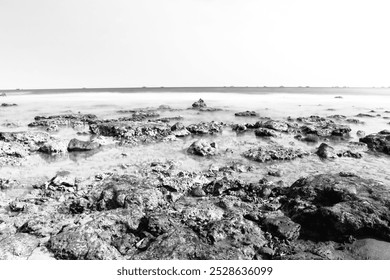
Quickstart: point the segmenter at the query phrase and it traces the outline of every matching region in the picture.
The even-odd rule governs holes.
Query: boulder
[[[383,240],[390,241],[390,214],[389,210],[390,200],[390,192],[388,187],[377,181],[368,179],[364,179],[357,176],[342,176],[338,174],[321,174],[300,179],[295,182],[291,187],[287,189],[286,198],[282,207],[285,213],[295,222],[300,224],[302,228],[301,232],[305,238],[310,238],[316,240],[341,240],[349,236],[353,236],[356,238],[365,237],[378,238]]]
[[[200,99],[199,100],[193,103],[192,106],[194,108],[202,108],[207,107],[206,102],[205,104],[204,100]]]
[[[386,130],[384,130],[380,132],[375,134],[371,134],[362,138],[359,139],[359,141],[367,144],[369,149],[374,151],[381,152],[386,154],[390,154],[390,131]]]
[[[100,144],[92,141],[82,141],[75,138],[71,140],[70,141],[67,148],[67,149],[69,152],[78,151],[89,151],[97,149],[100,147]]]
[[[202,139],[201,139],[192,143],[190,147],[186,150],[190,153],[195,155],[204,156],[212,156],[217,154],[217,144],[214,142],[209,143]]]
[[[327,159],[331,158],[335,158],[337,157],[337,153],[336,153],[334,148],[329,145],[325,143],[322,143],[317,150],[316,154],[321,158]]]
[[[255,130],[255,135],[259,137],[278,137],[278,135],[276,131],[272,129],[264,128],[259,128]]]
[[[303,157],[309,155],[309,153],[305,152],[300,149],[295,149],[286,147],[276,144],[271,144],[271,145],[256,147],[258,148],[253,148],[243,153],[244,156],[252,160],[260,162],[264,162],[276,160],[290,160]]]

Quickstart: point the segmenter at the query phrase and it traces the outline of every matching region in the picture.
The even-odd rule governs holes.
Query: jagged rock
[[[255,135],[259,137],[278,137],[278,135],[276,131],[272,129],[263,128],[259,128],[255,130]]]
[[[288,148],[275,144],[271,144],[273,145],[261,146],[257,148],[253,148],[243,153],[243,155],[248,158],[255,161],[262,162],[270,161],[275,160],[291,160],[296,158],[300,158],[308,155],[309,153],[303,151],[299,149]]]
[[[265,128],[272,129],[277,131],[286,132],[288,131],[288,124],[286,122],[273,120],[269,120],[265,122],[261,125]]]
[[[67,149],[67,145],[65,141],[57,139],[52,139],[43,144],[39,149],[40,152],[50,154],[55,154],[66,153]]]
[[[285,216],[282,216],[278,217],[273,217],[267,218],[262,222],[265,227],[267,231],[271,232],[273,235],[283,239],[294,240],[298,238],[300,234],[300,230],[301,226],[298,224],[294,222],[289,218]]]
[[[367,144],[369,149],[374,151],[381,152],[386,154],[390,154],[390,131],[386,130],[384,130],[380,132],[375,134],[371,134],[363,138],[360,138],[359,141]]]
[[[201,99],[199,99],[199,100],[193,103],[192,106],[194,108],[202,108],[207,107],[206,103]]]
[[[67,149],[69,152],[78,151],[88,151],[97,149],[101,146],[98,143],[90,141],[82,141],[75,138],[71,140],[70,141],[67,148]]]
[[[35,237],[28,234],[22,233],[17,233],[4,238],[0,238],[0,260],[26,260],[31,255],[35,248],[37,248],[39,244],[39,240]]]
[[[351,235],[357,238],[364,236],[365,237],[379,238],[385,240],[390,240],[390,213],[388,210],[390,203],[390,193],[387,187],[381,183],[374,180],[364,179],[357,176],[347,177],[330,174],[322,174],[300,179],[287,189],[286,195],[287,199],[283,204],[283,209],[291,219],[301,225],[304,236],[318,240],[336,240]]]
[[[212,156],[217,154],[217,145],[215,142],[209,143],[202,139],[201,139],[192,143],[190,147],[189,147],[187,151],[192,154],[203,156]]]
[[[239,112],[235,113],[235,116],[246,117],[255,117],[259,115],[254,111],[242,111],[244,112]]]
[[[235,124],[232,126],[232,130],[239,132],[242,132],[247,130],[247,128],[245,124]]]
[[[193,134],[213,134],[222,132],[222,129],[224,125],[223,123],[218,123],[213,121],[211,122],[202,122],[198,124],[193,124],[186,127],[188,131],[189,131]]]
[[[171,129],[172,133],[177,137],[183,137],[187,136],[191,134],[182,123],[178,122],[171,127]]]
[[[317,152],[316,152],[319,157],[327,159],[328,158],[336,158],[337,156],[337,155],[334,148],[325,143],[322,143],[317,150]]]

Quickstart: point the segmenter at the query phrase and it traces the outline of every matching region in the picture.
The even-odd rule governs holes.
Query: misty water
[[[255,90],[250,92],[237,90],[228,92],[206,91],[195,91],[137,92],[94,91],[82,92],[18,92],[8,93],[6,97],[0,97],[0,103],[17,103],[16,107],[0,107],[0,131],[15,131],[38,130],[27,126],[38,116],[46,116],[81,112],[94,114],[103,119],[131,116],[131,113],[121,113],[117,111],[166,105],[177,110],[159,112],[161,117],[181,116],[185,125],[207,121],[214,121],[228,123],[255,123],[259,117],[236,117],[233,113],[249,110],[256,111],[260,116],[284,121],[289,117],[328,116],[337,114],[359,119],[366,124],[347,124],[352,128],[350,141],[358,141],[357,131],[362,130],[368,134],[390,128],[389,122],[390,112],[390,91],[386,89],[298,89],[291,90],[280,88]],[[304,175],[322,173],[334,173],[342,171],[354,172],[365,178],[377,179],[390,186],[390,156],[366,151],[361,159],[345,158],[324,161],[314,154],[310,156],[290,161],[263,163],[254,162],[244,158],[241,154],[248,149],[271,140],[256,137],[252,131],[237,134],[228,125],[221,134],[209,136],[190,136],[170,142],[140,145],[134,147],[109,145],[93,152],[70,153],[65,155],[50,156],[37,153],[32,155],[20,166],[0,166],[0,178],[17,179],[21,184],[20,188],[7,191],[10,196],[19,196],[29,190],[33,184],[40,184],[56,175],[60,171],[68,171],[77,176],[84,178],[99,173],[112,171],[120,173],[135,171],[140,164],[153,161],[172,160],[178,163],[181,168],[191,171],[207,170],[211,165],[224,166],[234,162],[243,163],[253,166],[253,171],[239,175],[249,181],[257,181],[266,175],[270,166],[275,165],[284,172],[281,179],[289,185]],[[199,157],[188,154],[186,150],[196,138],[207,137],[216,142],[222,152],[214,157]],[[296,140],[293,135],[286,134],[273,140],[285,146],[293,146],[313,153],[320,143],[307,143]],[[49,132],[59,138],[68,140],[75,138],[84,140],[94,136],[76,134],[81,131],[65,127],[57,132]],[[200,98],[204,99],[208,106],[223,109],[215,112],[202,112],[187,109]],[[376,116],[371,118],[359,118],[355,116],[360,113],[369,114]],[[337,148],[344,146],[345,142],[332,141],[331,145]]]

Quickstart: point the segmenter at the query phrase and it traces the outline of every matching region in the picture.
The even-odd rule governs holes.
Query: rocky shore
[[[57,259],[319,259],[390,259],[390,187],[375,179],[350,172],[325,173],[320,170],[315,174],[296,179],[292,184],[284,180],[285,171],[276,164],[283,162],[292,162],[306,158],[316,158],[322,162],[331,164],[339,159],[361,160],[369,153],[379,157],[384,156],[389,163],[390,147],[390,131],[384,130],[366,135],[362,130],[358,141],[351,141],[351,123],[360,123],[360,120],[340,115],[324,117],[318,116],[278,119],[265,118],[253,111],[232,112],[237,122],[203,121],[187,124],[182,116],[164,117],[162,113],[182,111],[163,105],[156,108],[121,110],[119,118],[103,119],[93,114],[64,114],[48,116],[36,116],[26,131],[0,132],[0,259],[33,259],[41,257]],[[251,148],[238,152],[244,161],[221,165],[213,165],[201,171],[193,171],[182,167],[180,162],[161,159],[132,166],[124,166],[124,172],[106,169],[90,177],[78,177],[70,172],[62,171],[43,183],[31,185],[28,193],[15,197],[7,197],[7,191],[21,185],[17,178],[2,178],[1,167],[24,166],[30,157],[39,154],[51,157],[58,155],[98,152],[113,147],[140,147],[187,140],[191,142],[182,152],[198,160],[223,157],[238,151],[238,147],[226,147],[217,139],[226,131],[241,134],[253,134],[257,139]],[[207,106],[204,100],[200,99],[187,109],[202,114],[212,114],[223,109]],[[252,174],[252,164],[267,170],[266,176],[250,180],[241,179],[240,174]],[[64,140],[55,133],[64,129],[73,129],[80,137]],[[291,139],[288,145],[281,144],[278,139]],[[356,117],[375,118],[379,116],[362,114]],[[334,141],[343,147],[333,147]],[[302,144],[298,147],[292,140]]]

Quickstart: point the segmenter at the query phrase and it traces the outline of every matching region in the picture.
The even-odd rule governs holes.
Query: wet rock
[[[224,125],[223,123],[218,123],[213,121],[211,122],[202,122],[197,124],[193,124],[186,127],[188,131],[189,131],[193,134],[214,134],[222,132]]]
[[[265,227],[267,231],[271,233],[273,235],[283,239],[291,240],[295,240],[299,237],[300,233],[300,228],[302,227],[298,224],[294,222],[289,218],[285,216],[281,216],[279,217],[274,217],[266,218],[262,223]]]
[[[206,196],[206,194],[200,186],[198,186],[194,187],[191,191],[191,194],[196,197],[201,197]]]
[[[15,187],[18,186],[18,182],[16,180],[12,180],[8,179],[0,178],[0,190],[10,189]]]
[[[278,177],[282,177],[283,172],[281,171],[283,170],[277,169],[273,169],[269,170],[267,174],[270,176]]]
[[[317,150],[316,154],[321,158],[327,159],[330,158],[336,158],[337,156],[337,155],[334,148],[325,143],[322,143]]]
[[[9,203],[9,207],[12,212],[22,212],[24,210],[25,206],[24,204],[18,201],[13,201]]]
[[[312,134],[316,135],[320,137],[331,137],[335,136],[340,137],[347,137],[352,129],[348,126],[339,124],[336,124],[333,120],[316,116],[311,116],[307,118],[297,118],[297,121],[305,124],[299,127],[300,132],[305,135]]]
[[[380,132],[375,134],[371,134],[362,138],[359,139],[359,141],[367,144],[369,149],[374,151],[381,152],[386,154],[390,154],[390,131],[386,130],[384,130]]]
[[[176,137],[183,137],[187,136],[191,134],[182,123],[178,122],[171,127],[171,130]]]
[[[0,106],[1,107],[14,107],[18,105],[14,103],[13,103],[2,103]]]
[[[31,255],[35,248],[37,248],[39,244],[39,240],[35,237],[28,234],[22,233],[16,233],[16,234],[0,239],[0,260],[23,260],[27,259]]]
[[[344,97],[340,96],[335,96],[334,98],[338,99],[342,99]]]
[[[255,135],[259,137],[278,137],[278,135],[276,131],[272,129],[264,128],[259,128],[255,130]]]
[[[193,103],[192,106],[194,108],[202,108],[207,107],[206,102],[205,104],[204,100],[200,99],[199,100]]]
[[[90,141],[82,141],[75,138],[71,140],[70,141],[67,148],[67,149],[69,152],[78,151],[88,151],[97,149],[101,146],[98,143]]]
[[[356,133],[359,138],[361,138],[365,136],[366,134],[364,131],[360,130],[358,130],[357,133]]]
[[[329,174],[323,174],[300,179],[293,184],[286,192],[287,199],[284,203],[283,208],[289,217],[295,222],[299,223],[302,227],[301,233],[308,238],[312,238],[318,240],[339,240],[351,235],[357,238],[364,236],[365,237],[379,238],[383,240],[390,240],[390,214],[388,210],[388,206],[390,202],[390,194],[388,188],[378,181],[365,179],[356,176],[350,177],[344,177],[339,175]]]
[[[66,153],[67,149],[67,145],[65,141],[57,139],[52,139],[43,144],[39,149],[40,152],[48,154],[55,154]]]
[[[270,120],[265,122],[261,125],[265,128],[272,129],[277,131],[286,132],[288,131],[288,124],[286,122],[273,120]]]
[[[247,128],[245,124],[235,124],[232,126],[232,130],[239,132],[242,132],[247,130]]]
[[[370,238],[366,238],[355,241],[352,245],[346,245],[347,249],[353,257],[354,259],[369,260],[390,260],[390,243],[388,242],[378,240]]]
[[[84,129],[88,124],[92,124],[97,120],[97,116],[92,114],[66,114],[62,115],[42,116],[36,116],[34,119],[35,121],[27,125],[30,127],[40,127],[45,129],[48,131],[57,131],[61,127],[70,127],[74,129],[79,130]]]
[[[215,142],[209,143],[202,139],[201,139],[192,143],[190,147],[189,147],[187,151],[192,154],[203,156],[212,156],[217,154],[217,146]]]
[[[360,113],[356,115],[356,117],[371,118],[375,118],[376,116],[370,114]]]
[[[316,135],[308,134],[310,135],[306,135],[308,136],[302,138],[301,141],[307,142],[316,143],[320,141],[320,138]]]
[[[243,155],[248,158],[255,161],[261,162],[265,162],[275,160],[290,160],[303,157],[310,154],[299,149],[288,148],[275,144],[271,144],[273,145],[261,146],[257,148],[253,148],[243,153]]]
[[[357,119],[353,119],[349,118],[351,119],[346,119],[346,122],[356,124],[364,124],[366,123]]]
[[[239,112],[235,113],[235,116],[244,117],[255,117],[259,115],[254,111],[242,111],[244,112]]]

